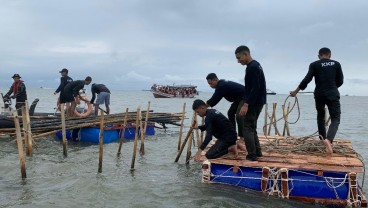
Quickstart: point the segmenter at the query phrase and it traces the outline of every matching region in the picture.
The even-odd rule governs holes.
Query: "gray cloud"
[[[265,71],[268,87],[280,93],[286,93],[290,90],[294,89],[307,72],[309,63],[317,59],[317,50],[325,46],[332,48],[333,58],[341,62],[347,80],[360,79],[367,76],[365,59],[368,55],[368,30],[366,26],[368,2],[364,0],[359,0],[352,2],[321,1],[317,0],[298,2],[287,0],[272,2],[264,0],[254,1],[225,1],[221,0],[205,1],[180,1],[160,0],[154,1],[132,0],[114,0],[110,1],[92,0],[51,2],[46,0],[34,1],[20,0],[16,1],[2,1],[0,25],[0,70],[1,88],[7,88],[11,83],[11,74],[20,73],[29,87],[39,87],[41,79],[45,87],[57,87],[59,80],[59,70],[64,67],[70,69],[70,75],[75,79],[82,79],[88,75],[92,76],[95,82],[103,82],[116,89],[146,89],[156,82],[183,84],[191,83],[199,86],[201,90],[211,90],[204,79],[209,72],[215,72],[222,78],[243,82],[244,68],[237,63],[234,57],[234,51],[237,46],[244,44],[250,47],[254,58],[262,64]],[[341,89],[343,94],[354,94],[367,95],[365,91],[355,92],[354,82],[347,81]],[[368,83],[362,82],[361,87],[366,87]]]

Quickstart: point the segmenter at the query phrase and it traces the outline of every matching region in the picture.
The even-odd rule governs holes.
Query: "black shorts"
[[[59,101],[62,103],[67,103],[75,101],[74,100],[74,95],[71,93],[67,93],[67,92],[63,94],[63,101],[64,101],[66,102],[61,102],[61,100]],[[61,99],[61,97],[59,98]]]
[[[60,93],[59,99],[60,103],[66,103],[66,97],[64,93]]]
[[[213,159],[218,158],[228,153],[228,148],[231,146],[236,144],[237,137],[236,133],[235,135],[230,135],[228,136],[217,140],[215,144],[207,151],[206,155],[205,155],[207,159]]]

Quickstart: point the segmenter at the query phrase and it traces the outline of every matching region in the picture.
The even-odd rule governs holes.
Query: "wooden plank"
[[[300,170],[304,170],[319,171],[317,170],[336,172],[345,172],[343,173],[350,172],[363,173],[364,169],[361,167],[347,167],[335,166],[323,165],[303,163],[290,163],[268,162],[257,161],[237,160],[230,160],[218,159],[214,159],[209,161],[214,164],[220,164],[232,166],[237,165],[235,166],[250,167],[256,167],[263,168],[261,167],[282,168],[286,168]]]

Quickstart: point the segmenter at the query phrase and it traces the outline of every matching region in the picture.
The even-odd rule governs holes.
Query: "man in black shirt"
[[[215,73],[209,73],[206,78],[208,83],[210,87],[215,89],[215,91],[211,98],[205,103],[209,106],[213,107],[217,105],[220,101],[223,98],[232,103],[228,111],[228,118],[235,128],[236,125],[235,119],[238,125],[238,133],[239,137],[243,138],[243,118],[238,115],[240,108],[238,108],[239,104],[243,98],[245,93],[244,86],[238,83],[221,79],[219,80]]]
[[[317,113],[317,119],[318,129],[320,137],[325,145],[327,154],[332,154],[333,150],[331,145],[336,134],[340,123],[340,117],[341,113],[340,104],[340,95],[338,89],[343,83],[343,74],[341,66],[339,62],[330,59],[331,57],[331,53],[330,49],[326,48],[321,48],[319,51],[319,60],[314,62],[310,64],[308,73],[296,89],[289,94],[293,97],[301,90],[304,90],[308,84],[314,77],[316,86],[314,92],[315,102]],[[327,105],[331,119],[331,123],[328,130],[326,135],[325,120],[325,106]]]
[[[262,155],[261,149],[257,133],[257,121],[260,114],[262,110],[263,106],[266,102],[266,85],[265,78],[262,67],[257,61],[252,59],[249,48],[246,46],[239,46],[235,51],[236,58],[241,65],[247,65],[244,81],[245,91],[242,106],[239,112],[239,116],[244,116],[244,128],[243,133],[246,147],[248,154],[246,157],[247,160],[256,161],[257,157],[261,157]]]
[[[98,109],[100,104],[104,104],[105,103],[107,115],[108,114],[110,113],[110,107],[109,109],[110,101],[110,90],[103,84],[97,84],[93,83],[91,88],[92,96],[91,103],[92,105],[93,103],[95,107],[95,115],[98,115]],[[95,105],[94,102],[94,101],[96,97],[96,92],[97,94],[97,99]]]
[[[59,99],[60,103],[66,103],[66,99],[64,91],[64,87],[69,83],[73,81],[73,79],[68,76],[68,69],[64,68],[58,73],[61,73],[60,84],[56,91],[54,92],[54,96],[55,95],[60,92],[60,94]]]
[[[84,88],[84,85],[88,85],[91,83],[92,79],[90,76],[88,76],[84,79],[86,80],[78,80],[68,83],[64,88],[65,100],[68,104],[69,101],[71,104],[71,108],[70,106],[69,110],[67,106],[67,114],[70,116],[74,116],[74,112],[76,107],[75,98],[75,97],[79,97],[79,91]]]
[[[231,122],[222,114],[218,111],[214,109],[209,109],[204,101],[198,99],[193,102],[192,109],[201,117],[205,117],[205,126],[199,126],[198,128],[202,130],[206,130],[207,134],[202,144],[195,155],[194,159],[197,163],[200,159],[201,153],[206,147],[212,139],[213,136],[217,138],[216,143],[209,149],[205,155],[207,159],[212,159],[220,157],[228,153],[229,152],[233,152],[237,157],[237,148],[236,144],[237,136],[235,129]]]

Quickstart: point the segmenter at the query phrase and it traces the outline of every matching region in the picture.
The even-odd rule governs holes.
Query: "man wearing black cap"
[[[206,130],[207,134],[202,144],[195,155],[194,160],[196,162],[200,161],[201,153],[206,147],[212,139],[212,136],[216,137],[217,139],[216,143],[209,149],[205,155],[207,159],[212,159],[220,157],[232,151],[237,157],[237,144],[236,146],[237,134],[235,128],[230,121],[230,120],[218,111],[214,109],[209,109],[204,101],[198,99],[193,102],[192,109],[201,117],[205,117],[205,126],[199,126],[198,128],[202,131]]]
[[[67,103],[71,103],[71,106],[68,110],[68,105],[67,108],[67,113],[69,116],[73,116],[76,108],[75,97],[79,97],[79,91],[84,88],[84,85],[88,85],[91,83],[92,79],[90,76],[88,76],[84,79],[86,80],[79,80],[73,81],[67,84],[64,88],[65,100]]]
[[[108,114],[110,114],[110,107],[109,109],[110,101],[110,90],[103,84],[98,84],[94,83],[93,85],[92,83],[91,89],[92,95],[91,104],[94,104],[95,108],[95,115],[98,115],[98,109],[100,104],[104,104],[105,102],[106,112]],[[96,97],[96,92],[97,94],[97,99],[95,104],[94,101]]]
[[[21,108],[24,104],[25,106],[25,102],[27,99],[26,87],[23,81],[19,79],[21,78],[19,74],[14,74],[12,77],[14,81],[12,85],[9,90],[4,97],[15,99],[16,99],[16,103],[15,107],[18,111],[18,115],[21,115]],[[9,95],[14,94],[11,96]]]
[[[58,73],[61,73],[60,84],[56,91],[54,92],[54,96],[55,95],[60,92],[60,94],[59,99],[60,103],[66,103],[66,99],[64,91],[64,87],[69,83],[73,81],[73,79],[68,76],[68,69],[64,68]]]

